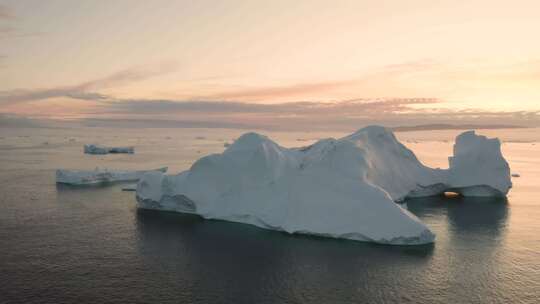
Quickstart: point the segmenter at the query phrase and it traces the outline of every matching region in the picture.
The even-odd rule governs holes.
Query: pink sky
[[[540,41],[537,37],[540,26],[538,1],[493,2],[489,1],[159,1],[154,2],[114,1],[2,1],[0,9],[0,113],[43,118],[137,118],[182,119],[195,114],[181,105],[171,112],[156,111],[164,104],[157,102],[211,102],[197,110],[197,120],[206,117],[253,120],[262,114],[243,108],[234,114],[217,111],[209,105],[218,102],[243,103],[250,105],[301,102],[338,104],[352,100],[368,101],[425,98],[437,102],[406,103],[402,106],[370,108],[369,116],[399,119],[413,114],[436,119],[432,113],[474,112],[487,121],[523,115],[534,121],[540,109]],[[264,112],[266,119],[293,117],[309,110],[295,107],[291,113]],[[349,111],[331,111],[336,117],[357,118],[364,105]]]

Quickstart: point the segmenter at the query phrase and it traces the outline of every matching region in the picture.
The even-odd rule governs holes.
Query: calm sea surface
[[[60,187],[55,185],[54,172],[55,168],[92,169],[98,166],[113,169],[149,169],[169,165],[171,173],[187,169],[194,160],[208,153],[221,152],[224,145],[242,132],[234,130],[181,129],[19,129],[1,128],[0,133],[0,303],[362,303],[540,303],[540,129],[480,131],[504,139],[503,150],[514,173],[519,173],[508,199],[453,199],[435,198],[406,201],[408,209],[425,222],[438,236],[435,245],[400,247],[287,234],[259,229],[248,225],[206,220],[182,214],[137,210],[133,192],[122,192],[119,185],[104,187]],[[397,133],[398,137],[428,165],[446,167],[456,131]],[[95,156],[82,154],[83,143],[134,145],[137,154]],[[286,146],[307,145],[317,138],[344,135],[339,133],[270,133],[271,137]]]

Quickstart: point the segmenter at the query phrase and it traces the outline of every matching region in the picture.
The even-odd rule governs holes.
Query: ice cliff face
[[[420,185],[431,185],[444,182],[447,175],[444,170],[429,168],[420,163],[414,153],[399,142],[390,130],[379,126],[369,126],[358,131],[340,140],[350,141],[358,147],[369,165],[366,171],[367,181],[379,187],[388,193],[394,201],[399,201],[405,198]]]
[[[303,233],[388,244],[421,244],[434,242],[434,234],[414,216],[394,202],[409,196],[421,196],[438,194],[450,189],[467,189],[471,186],[480,186],[498,190],[491,193],[506,194],[510,185],[503,181],[510,176],[492,176],[498,174],[503,175],[505,162],[500,153],[493,152],[494,141],[469,133],[462,143],[456,143],[456,152],[449,170],[433,169],[426,167],[419,162],[414,153],[398,142],[393,133],[384,127],[372,126],[340,139],[324,139],[308,147],[288,149],[281,147],[266,137],[255,133],[244,134],[221,154],[214,154],[199,159],[189,170],[174,176],[170,176],[157,172],[150,172],[144,175],[137,187],[137,199],[140,208],[165,210],[198,214],[204,217],[252,224],[260,227],[294,233]],[[483,159],[484,155],[489,158],[477,175],[463,182],[458,178],[469,173],[463,166],[475,169],[466,163],[471,156]],[[479,143],[487,139],[487,144]]]
[[[467,196],[505,196],[508,192],[512,185],[510,178],[510,167],[502,155],[500,146],[500,142],[497,138],[490,139],[484,136],[477,136],[474,131],[469,131],[461,134],[457,137],[454,147],[454,156],[449,158],[449,163],[450,167],[449,171],[448,184],[455,189],[452,190]]]

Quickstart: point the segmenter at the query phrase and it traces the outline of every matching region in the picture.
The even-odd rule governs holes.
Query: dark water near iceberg
[[[406,201],[408,209],[426,223],[437,235],[436,243],[428,246],[386,246],[350,241],[286,234],[235,223],[203,220],[195,216],[135,209],[133,192],[120,192],[121,186],[80,188],[74,187],[59,187],[54,184],[54,168],[91,168],[95,166],[141,169],[170,164],[179,169],[206,151],[216,151],[224,143],[219,139],[194,140],[192,134],[161,151],[154,147],[166,147],[167,142],[142,144],[136,155],[86,156],[81,154],[81,144],[63,139],[77,134],[52,135],[28,133],[29,138],[9,133],[0,142],[0,303],[467,303],[538,303],[540,299],[540,190],[537,185],[540,175],[540,158],[536,146],[522,144],[506,147],[505,153],[513,168],[518,168],[522,178],[513,180],[515,185],[508,199],[461,199],[433,198]],[[432,150],[418,143],[413,149],[422,156],[422,149]],[[43,137],[48,137],[48,144],[42,144]]]

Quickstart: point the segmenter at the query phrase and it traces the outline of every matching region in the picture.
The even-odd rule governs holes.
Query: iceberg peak
[[[267,137],[258,133],[252,132],[248,132],[250,133],[245,133],[236,140],[234,142],[229,148],[229,149],[234,148],[253,148],[267,142],[271,142],[271,140]]]
[[[351,140],[368,139],[376,140],[385,138],[386,139],[392,139],[397,141],[392,131],[388,128],[383,126],[375,125],[372,125],[362,128],[351,134],[343,138]]]

